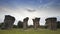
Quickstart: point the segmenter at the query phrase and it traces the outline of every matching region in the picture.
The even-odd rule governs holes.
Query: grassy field
[[[0,30],[0,34],[60,34],[60,29],[59,29],[55,31],[50,30],[46,29],[36,29],[38,30],[30,29],[25,30],[21,29],[13,29],[9,30]]]

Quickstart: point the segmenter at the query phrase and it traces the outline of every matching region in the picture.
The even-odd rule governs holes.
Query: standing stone
[[[57,29],[57,18],[53,17],[52,18],[48,18],[44,21],[46,21],[46,25],[48,29],[55,30]]]
[[[60,30],[60,21],[57,21],[57,28],[59,28]]]
[[[33,25],[36,30],[39,26],[39,24],[40,18],[31,19],[33,20]]]
[[[14,23],[15,19],[15,18],[9,15],[5,15],[4,24],[2,28],[3,29],[11,29]]]
[[[1,28],[2,27],[4,23],[0,23],[0,30]]]
[[[18,28],[23,28],[23,22],[22,21],[18,21]]]
[[[27,16],[25,19],[24,17],[23,24],[23,29],[26,29],[28,26],[28,22],[29,18]]]

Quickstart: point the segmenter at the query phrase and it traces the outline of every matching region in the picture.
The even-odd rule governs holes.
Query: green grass
[[[55,31],[50,30],[46,29],[39,29],[35,30],[31,28],[31,29],[24,30],[22,29],[17,29],[5,30],[0,30],[0,34],[60,34],[60,29],[59,29]]]

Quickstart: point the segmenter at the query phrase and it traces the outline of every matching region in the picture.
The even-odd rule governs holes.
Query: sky
[[[33,25],[33,23],[32,19],[34,19],[36,17],[40,18],[40,23],[39,21],[40,25],[45,25],[45,19],[51,17],[56,17],[58,22],[59,20],[60,22],[60,0],[0,0],[0,23],[4,22],[5,15],[10,15],[15,17],[15,19],[16,19],[14,24],[17,25],[17,24],[19,20],[23,21],[24,18],[29,17],[28,25]]]

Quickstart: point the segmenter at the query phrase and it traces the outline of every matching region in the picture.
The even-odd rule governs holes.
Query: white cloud
[[[36,9],[36,11],[34,12],[30,12],[25,9],[27,8],[19,8],[21,7],[13,9],[6,7],[1,7],[0,10],[0,17],[1,15],[0,20],[4,21],[3,20],[4,16],[7,15],[11,15],[15,17],[16,19],[15,23],[13,24],[17,24],[17,23],[20,19],[22,22],[25,17],[29,17],[30,18],[28,23],[29,25],[33,24],[33,23],[32,19],[36,17],[40,17],[41,18],[40,25],[44,25],[45,23],[45,19],[48,17],[55,17],[60,16],[60,11],[59,13],[60,10],[58,10],[58,13],[57,10],[50,8],[49,9],[45,8],[44,8],[40,10],[41,9]],[[34,9],[34,8],[33,7],[33,9]],[[1,13],[1,11],[2,11],[2,12]]]

